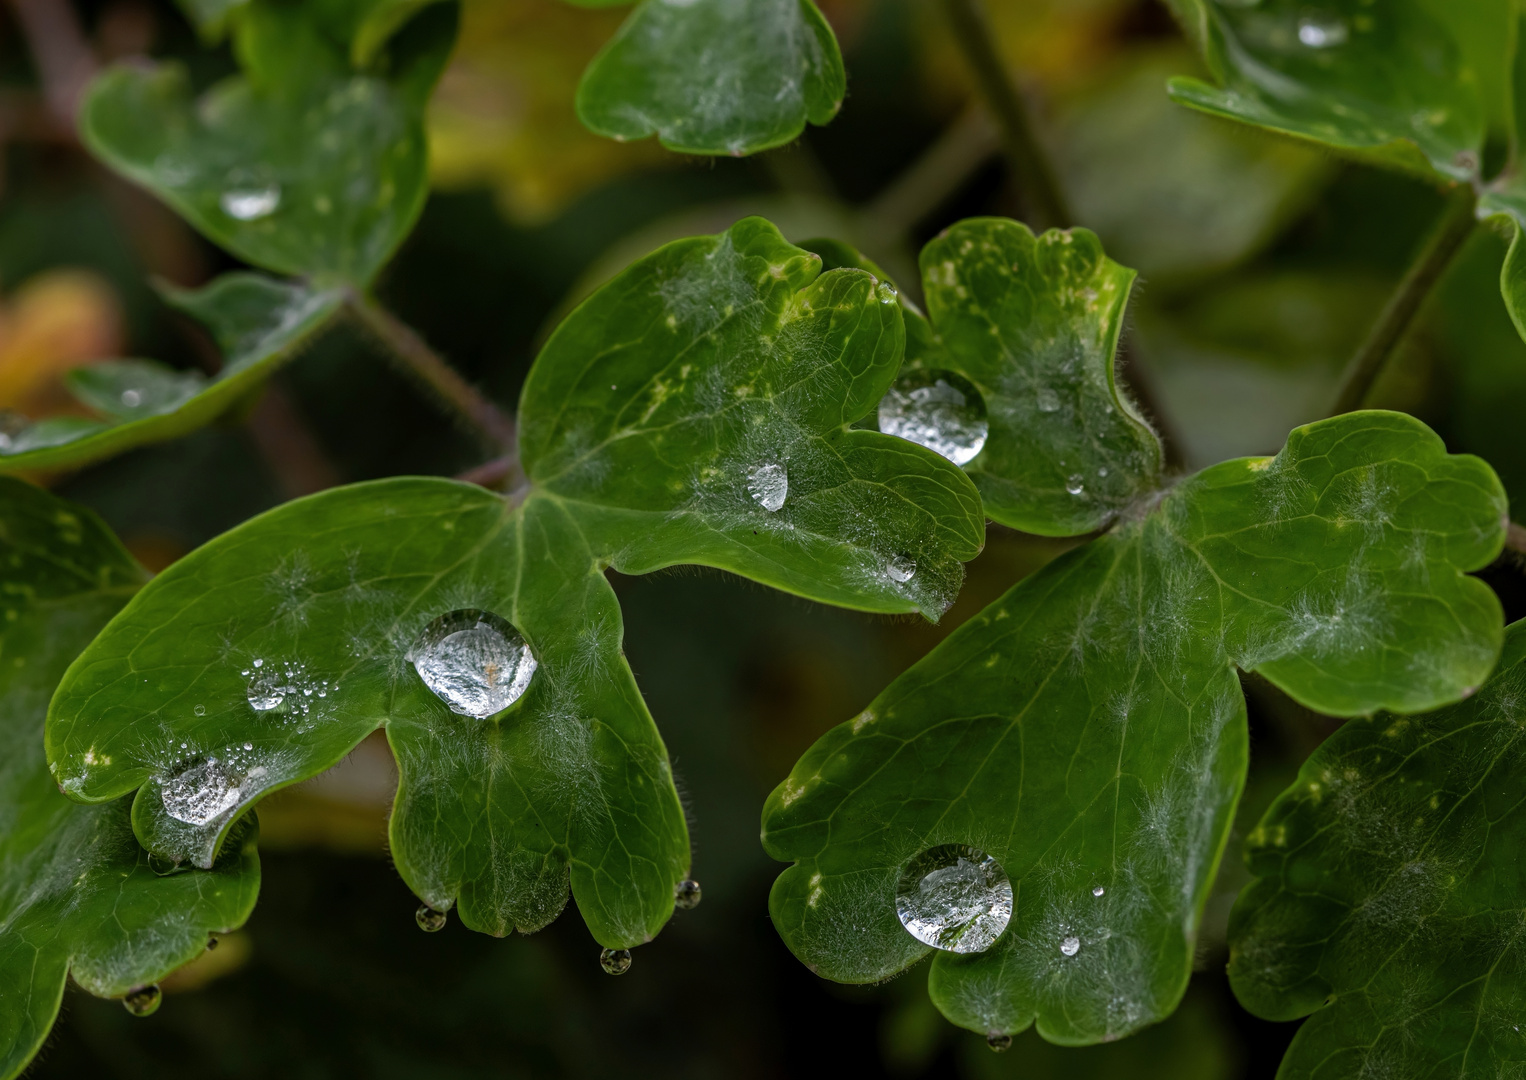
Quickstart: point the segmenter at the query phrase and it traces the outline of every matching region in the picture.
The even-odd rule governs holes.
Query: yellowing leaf
[[[63,388],[62,376],[73,369],[120,352],[122,345],[122,316],[118,299],[109,284],[91,272],[70,269],[44,272],[28,280],[7,302],[0,303],[0,407],[35,417],[79,409]]]

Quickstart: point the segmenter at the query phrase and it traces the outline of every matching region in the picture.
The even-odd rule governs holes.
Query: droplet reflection
[[[901,874],[896,903],[898,919],[912,936],[932,947],[958,953],[978,953],[990,947],[1006,928],[1012,914],[1013,889],[1001,865],[981,850],[965,845],[949,844],[928,849],[912,859]]]

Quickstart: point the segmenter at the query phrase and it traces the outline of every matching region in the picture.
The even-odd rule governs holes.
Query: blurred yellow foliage
[[[595,9],[577,7],[562,0],[466,0],[458,48],[432,101],[429,123],[434,183],[447,189],[488,184],[496,189],[502,209],[511,220],[529,224],[552,217],[579,195],[618,175],[672,158],[652,140],[624,145],[592,134],[581,125],[574,110],[575,93],[583,70],[628,14],[629,8]]]
[[[67,411],[81,411],[63,388],[62,377],[69,371],[93,361],[119,355],[122,347],[123,321],[120,304],[111,286],[97,274],[79,270],[52,270],[33,276],[0,306],[0,407],[36,418]]]

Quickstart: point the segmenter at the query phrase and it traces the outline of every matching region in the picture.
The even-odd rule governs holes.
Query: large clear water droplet
[[[1007,927],[1012,912],[1013,891],[1001,864],[978,849],[965,845],[949,844],[927,849],[909,862],[900,876],[896,903],[898,919],[911,935],[929,946],[957,953],[977,953],[989,948]]]
[[[426,932],[436,932],[444,928],[448,919],[447,912],[434,909],[425,903],[417,909],[415,916],[418,926]]]
[[[1299,20],[1297,28],[1298,39],[1302,45],[1315,49],[1332,48],[1343,44],[1349,39],[1349,30],[1345,22],[1338,18],[1307,17]]]
[[[987,1045],[994,1052],[1004,1052],[1010,1049],[1013,1041],[1012,1036],[1008,1034],[992,1033],[987,1036]]]
[[[902,554],[891,559],[887,566],[887,574],[894,582],[904,583],[912,579],[915,574],[917,567],[916,561],[909,556]]]
[[[177,820],[197,826],[208,824],[236,807],[259,790],[267,774],[266,768],[258,765],[246,768],[237,763],[212,756],[162,781],[161,800],[166,811]]]
[[[162,1001],[162,994],[160,988],[156,985],[150,985],[132,991],[125,995],[122,1000],[124,1006],[128,1012],[135,1016],[143,1017],[153,1014],[159,1007]]]
[[[282,195],[281,186],[274,178],[258,170],[236,170],[228,176],[226,187],[219,197],[219,204],[224,213],[238,221],[249,222],[259,220],[273,214],[280,206]]]
[[[675,887],[675,906],[680,909],[689,910],[698,906],[702,897],[702,890],[698,882],[692,879],[686,879],[677,883]]]
[[[476,718],[487,718],[506,709],[524,694],[539,664],[518,629],[492,613],[465,608],[442,615],[426,626],[407,655],[422,680],[455,713]]]
[[[756,503],[769,512],[776,512],[781,509],[787,499],[789,482],[786,467],[776,463],[765,463],[748,469],[748,490],[751,497]]]
[[[611,975],[621,975],[628,971],[632,962],[631,950],[621,949],[617,950],[605,948],[600,954],[600,964],[604,971]]]
[[[952,371],[911,371],[897,379],[881,401],[877,412],[880,431],[914,442],[938,453],[958,465],[963,465],[975,458],[985,445],[989,429],[985,402],[978,389],[965,378]]]
[[[1075,936],[1067,936],[1061,940],[1060,948],[1060,952],[1067,957],[1073,957],[1079,952],[1081,945],[1080,939]]]

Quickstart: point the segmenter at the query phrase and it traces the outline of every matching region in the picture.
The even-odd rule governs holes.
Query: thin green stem
[[[511,458],[517,453],[516,431],[514,421],[474,388],[424,341],[415,331],[373,300],[357,295],[350,298],[349,308],[362,325],[400,362],[404,369],[430,390],[487,445]]]
[[[995,46],[995,34],[979,0],[943,0],[953,34],[975,80],[980,95],[1001,130],[1003,144],[1022,194],[1039,228],[1068,228],[1074,219],[1045,152],[1036,137],[1022,96]]]
[[[1470,186],[1460,185],[1451,197],[1422,249],[1407,271],[1362,345],[1347,366],[1331,415],[1338,415],[1359,409],[1435,286],[1476,225],[1476,195]]]

